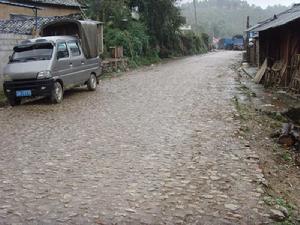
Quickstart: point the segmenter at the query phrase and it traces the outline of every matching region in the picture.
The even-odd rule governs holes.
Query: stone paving
[[[119,77],[102,81],[97,91],[93,93],[80,89],[66,93],[64,102],[60,105],[51,105],[43,101],[24,104],[18,107],[0,108],[0,224],[99,224],[103,225],[116,224],[169,224],[198,224],[202,225],[265,224],[269,223],[266,207],[260,199],[263,191],[259,183],[264,180],[254,150],[249,148],[244,140],[237,135],[240,125],[234,116],[236,112],[232,99],[235,93],[234,71],[229,67],[241,57],[239,52],[218,52],[176,60],[165,64],[131,72]]]

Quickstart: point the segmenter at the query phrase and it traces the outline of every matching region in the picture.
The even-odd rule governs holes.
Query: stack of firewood
[[[297,54],[292,57],[291,68],[291,81],[289,87],[289,88],[293,93],[298,94],[300,93],[300,55],[298,54]]]
[[[273,63],[272,67],[268,67],[266,70],[265,74],[264,85],[268,87],[273,86],[287,86],[287,63],[281,60],[278,60]]]

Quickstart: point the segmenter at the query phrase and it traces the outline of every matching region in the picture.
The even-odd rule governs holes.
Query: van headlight
[[[8,75],[4,74],[3,76],[3,80],[6,81],[12,81],[12,78]]]
[[[38,73],[37,78],[38,79],[42,79],[51,78],[52,76],[51,72],[48,70],[44,71],[42,71]]]

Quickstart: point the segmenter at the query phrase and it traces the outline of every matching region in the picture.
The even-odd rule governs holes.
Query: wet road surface
[[[96,93],[80,89],[67,93],[62,105],[53,105],[43,102],[34,102],[17,107],[0,108],[0,224],[156,224],[262,224],[269,221],[261,197],[262,190],[258,183],[264,179],[254,153],[243,140],[236,135],[240,125],[239,121],[233,118],[236,112],[232,99],[235,93],[234,71],[230,67],[242,56],[237,52],[219,52],[177,60],[164,64],[131,72],[117,78],[103,80]]]

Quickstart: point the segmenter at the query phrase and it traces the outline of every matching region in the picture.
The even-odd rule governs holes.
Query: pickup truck
[[[51,23],[46,25],[42,28],[40,37],[24,41],[14,47],[14,51],[7,64],[4,69],[4,81],[3,88],[8,101],[13,106],[21,104],[22,98],[29,98],[41,96],[49,98],[53,104],[62,102],[65,90],[78,86],[87,85],[88,90],[95,91],[99,82],[99,77],[101,74],[101,63],[99,57],[99,47],[101,40],[99,38],[98,23],[94,21],[79,21],[68,20]]]

